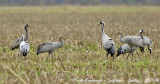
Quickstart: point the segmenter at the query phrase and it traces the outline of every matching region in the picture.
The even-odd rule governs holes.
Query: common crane
[[[20,44],[19,48],[21,56],[22,58],[22,54],[25,58],[26,61],[26,57],[29,50],[29,45],[27,41],[24,41],[24,35],[22,33],[22,42]],[[19,59],[19,54],[18,57]]]
[[[132,49],[128,44],[126,44],[120,47],[119,48],[117,51],[117,58],[120,54],[124,54],[128,53],[127,60],[130,54],[131,53],[135,51],[138,47],[134,46]],[[139,56],[139,54],[137,55]],[[141,57],[139,57],[139,58],[140,58]],[[133,59],[133,58],[132,57],[132,59]]]
[[[11,50],[13,50],[19,48],[20,43],[22,42],[22,38],[18,38],[18,40],[17,38],[15,42],[14,40],[14,44],[13,42]],[[32,27],[27,24],[24,26],[26,33],[26,35],[24,37],[24,41],[28,41],[28,31],[27,27]]]
[[[144,52],[144,48],[147,44],[148,48],[148,51],[149,49],[151,54],[151,48],[148,47],[152,45],[152,41],[147,37],[143,37],[142,35],[143,31],[142,29],[139,33],[140,33],[140,37],[138,36],[127,36],[123,38],[122,39],[122,34],[120,33],[118,31],[118,34],[120,34],[120,41],[123,43],[127,43],[128,45],[126,46],[130,46],[128,48],[130,47],[131,49],[132,57],[133,59],[133,53],[135,50],[135,48],[139,47],[142,53]],[[128,49],[129,51],[131,50],[129,49]]]
[[[47,56],[46,62],[47,62],[50,55],[51,54],[53,54],[56,49],[57,49],[63,46],[64,45],[64,41],[61,39],[63,39],[61,35],[59,38],[59,41],[61,42],[52,42],[39,44],[37,48],[37,55],[41,53],[49,52],[48,53],[48,58]],[[52,56],[52,65],[53,63],[53,55]]]
[[[128,58],[130,53],[132,53],[132,48],[127,44],[124,45],[118,48],[117,52],[117,56],[120,56],[118,55],[128,53],[128,55],[127,60]],[[143,47],[140,47],[139,46],[140,50],[143,54],[144,48]],[[135,45],[133,48],[133,53],[138,47],[136,47]],[[142,29],[139,33],[141,34],[143,31]],[[141,38],[143,39],[142,35]]]
[[[145,45],[143,45],[142,40],[142,38],[138,36],[127,36],[123,38],[122,39],[122,34],[120,33],[118,31],[118,34],[120,34],[120,41],[123,43],[127,43],[131,49],[132,50],[129,50],[132,55],[132,61],[133,59],[133,52],[137,49],[135,48],[139,47],[142,53],[143,50]]]
[[[150,48],[153,44],[152,40],[148,37],[144,37],[142,36],[143,30],[140,30],[139,35],[140,34],[141,39],[142,37],[142,44],[144,45],[143,50],[144,52],[144,48],[146,44],[148,48],[148,49],[151,55],[152,49]]]
[[[105,50],[106,50],[106,55],[108,60],[108,56],[110,53],[112,58],[113,57],[114,59],[115,49],[115,42],[111,39],[113,38],[111,38],[105,34],[104,29],[105,22],[100,21],[100,22],[97,26],[101,24],[103,25],[102,28],[102,44]]]

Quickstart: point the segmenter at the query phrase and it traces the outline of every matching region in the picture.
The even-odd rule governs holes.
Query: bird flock
[[[119,33],[115,35],[120,35],[120,41],[121,43],[125,43],[126,44],[118,48],[117,53],[117,57],[122,54],[124,54],[128,53],[127,60],[128,58],[131,53],[132,55],[132,60],[133,58],[133,54],[136,49],[139,48],[143,55],[144,49],[147,46],[150,53],[151,55],[152,49],[150,48],[153,44],[152,40],[148,37],[145,37],[141,34],[145,31],[141,30],[140,30],[139,34],[141,35],[139,36],[124,36],[126,37],[122,38],[122,33],[118,32]],[[27,24],[24,27],[26,33],[24,36],[22,33],[22,37],[15,40],[12,45],[11,50],[14,50],[19,48],[18,58],[19,60],[19,54],[21,57],[21,59],[23,55],[26,61],[27,52],[28,54],[29,50],[30,46],[29,48],[28,37],[28,27],[32,27]],[[52,65],[53,63],[53,54],[56,49],[63,47],[64,43],[62,36],[59,37],[59,42],[48,42],[39,44],[37,48],[37,55],[40,55],[38,54],[48,52],[48,55],[46,61],[47,62],[50,55],[51,55],[52,59]],[[111,37],[110,37],[106,34],[105,34],[104,30],[105,22],[101,21],[100,22],[97,26],[100,25],[102,25],[102,44],[104,48],[105,52],[106,50],[106,56],[108,60],[108,55],[112,55],[111,56],[114,60],[114,55],[116,51],[115,47],[115,43]],[[139,57],[139,54],[138,55]]]

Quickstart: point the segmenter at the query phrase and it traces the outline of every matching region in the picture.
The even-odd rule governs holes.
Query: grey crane
[[[151,55],[152,49],[150,48],[153,44],[152,40],[148,37],[144,37],[142,36],[143,30],[139,30],[141,31],[139,32],[140,34],[141,39],[142,37],[142,43],[144,46],[142,50],[140,51],[144,52],[144,48],[147,44],[148,49]]]
[[[138,36],[126,36],[126,37],[122,38],[122,34],[118,32],[118,34],[120,34],[120,40],[122,43],[127,43],[128,45],[127,46],[129,46],[129,47],[127,47],[128,48],[128,53],[130,54],[130,53],[132,53],[132,60],[133,60],[133,53],[137,49],[138,46],[140,49],[142,53],[142,51],[144,50],[144,46],[142,42],[142,38]],[[119,49],[120,52],[121,48]],[[129,49],[129,47],[132,49]],[[126,46],[125,46],[126,47]]]
[[[22,33],[22,42],[20,44],[19,48],[21,56],[21,57],[24,56],[25,58],[26,61],[26,57],[29,50],[29,45],[27,41],[24,41],[24,35]],[[19,59],[19,55],[18,53],[18,57]]]
[[[131,53],[135,51],[138,47],[134,46],[133,47],[132,49],[128,44],[126,44],[122,46],[117,50],[117,58],[120,54],[124,54],[128,53],[127,60],[130,54]],[[138,54],[137,52],[138,56],[140,55]],[[139,58],[140,58],[140,57],[139,56]],[[133,58],[132,57],[132,59],[133,59]]]
[[[37,50],[37,55],[41,53],[43,53],[48,52],[48,56],[46,60],[46,62],[47,62],[50,55],[51,54],[53,54],[55,50],[62,47],[64,44],[64,42],[62,36],[60,36],[59,39],[60,42],[51,42],[39,44]],[[53,55],[52,56],[52,65],[53,63]]]
[[[117,52],[117,56],[120,56],[118,55],[128,53],[127,60],[128,58],[130,53],[132,53],[132,48],[127,44],[124,45],[118,48]],[[143,47],[139,47],[140,51],[143,53],[144,49]],[[133,53],[138,47],[134,46],[133,49]],[[142,30],[139,32],[141,36],[141,33],[143,33],[143,30]],[[143,36],[140,37],[143,39]]]
[[[122,39],[122,34],[121,33],[117,33],[120,34],[120,41],[123,43],[127,43],[128,45],[127,46],[129,46],[129,47],[126,48],[128,48],[128,52],[129,50],[130,52],[128,53],[132,53],[132,59],[133,57],[133,53],[135,50],[135,48],[139,47],[142,53],[144,52],[144,48],[147,44],[148,48],[148,49],[150,52],[151,54],[151,48],[148,47],[152,45],[152,41],[147,37],[143,37],[142,35],[143,31],[142,29],[139,33],[140,33],[140,37],[138,36],[127,36]],[[122,50],[120,46],[119,51],[121,51]],[[129,48],[130,47],[132,49],[129,49]]]
[[[17,39],[16,38],[16,42],[15,40],[13,44],[12,45],[11,51],[12,50],[19,48],[19,46],[22,41],[22,37]],[[27,27],[32,27],[27,24],[24,26],[26,33],[26,35],[24,37],[24,41],[28,41],[28,31]]]
[[[145,46],[142,44],[142,40],[141,37],[135,36],[124,36],[126,37],[122,38],[122,33],[118,32],[119,35],[120,33],[120,40],[122,43],[126,43],[131,47],[136,46],[141,47]]]
[[[108,60],[108,56],[110,53],[112,58],[113,57],[114,59],[115,50],[116,52],[115,47],[115,42],[111,39],[113,38],[111,38],[105,34],[104,29],[105,22],[100,21],[100,22],[97,26],[101,24],[103,25],[102,28],[102,44],[105,50],[106,50],[106,55]]]

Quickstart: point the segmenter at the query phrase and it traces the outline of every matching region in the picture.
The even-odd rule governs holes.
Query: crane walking
[[[102,28],[102,44],[105,50],[106,50],[106,55],[108,60],[108,56],[110,53],[112,58],[113,57],[114,59],[115,50],[116,52],[115,47],[115,42],[111,39],[113,38],[111,38],[105,34],[104,29],[105,22],[100,21],[100,22],[97,26],[101,24],[103,25]]]
[[[62,47],[64,45],[64,41],[61,39],[63,39],[61,35],[59,38],[59,41],[61,42],[52,42],[39,44],[37,50],[37,55],[41,53],[43,53],[48,52],[48,56],[46,60],[46,62],[47,62],[50,55],[54,53],[55,50]],[[53,55],[52,56],[52,65],[53,63]]]
[[[24,41],[24,35],[22,33],[22,42],[20,44],[19,48],[21,56],[22,58],[22,54],[25,58],[26,61],[27,52],[28,54],[29,51],[29,45],[27,41]],[[19,59],[19,55],[18,53],[18,57]]]

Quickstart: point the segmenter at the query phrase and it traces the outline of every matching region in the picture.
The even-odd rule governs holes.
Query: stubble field
[[[108,6],[100,6],[96,7],[88,6],[84,7],[78,6],[61,6],[56,7],[0,7],[0,72],[0,83],[5,84],[20,84],[24,83],[29,84],[44,84],[67,83],[108,83],[115,83],[120,84],[133,83],[156,83],[160,82],[160,59],[159,55],[160,51],[160,11],[160,7],[147,6],[143,7],[130,7],[120,6],[116,7]],[[104,30],[106,34],[114,40],[116,44],[116,50],[123,45],[120,41],[118,36],[115,35],[119,32],[123,32],[123,36],[130,35],[135,35],[139,36],[139,30],[143,29],[144,33],[143,35],[151,38],[154,43],[152,47],[153,53],[150,55],[146,47],[144,54],[141,54],[139,48],[134,54],[134,58],[131,63],[131,55],[127,61],[127,54],[116,57],[116,53],[114,61],[109,55],[109,59],[107,61],[105,49],[104,51],[101,41],[102,37],[101,26],[97,26],[101,20],[106,22]],[[29,37],[30,51],[27,57],[27,60],[22,59],[18,61],[18,49],[13,51],[10,50],[13,42],[23,34],[25,34],[24,25],[28,24],[32,27],[28,29],[29,33]],[[51,57],[47,63],[45,61],[48,53],[41,54],[37,56],[36,51],[38,44],[45,42],[49,42],[58,41],[58,36],[63,36],[65,43],[63,47],[54,52],[54,56],[53,65],[51,62]],[[138,58],[136,52],[139,52],[141,59]]]

